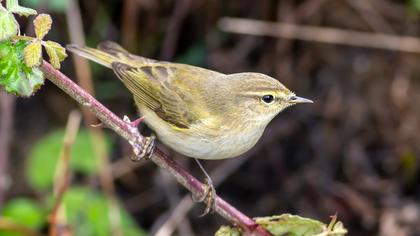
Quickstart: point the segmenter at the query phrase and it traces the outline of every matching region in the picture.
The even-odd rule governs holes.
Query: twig
[[[134,152],[139,153],[143,146],[145,139],[139,134],[138,130],[122,120],[100,103],[94,98],[59,71],[55,69],[48,63],[45,60],[41,68],[45,73],[48,79],[69,95],[78,102],[87,108],[92,112],[108,127],[124,138],[132,144]],[[151,160],[160,167],[168,171],[175,179],[192,193],[195,197],[200,198],[205,194],[204,185],[173,160],[169,159],[161,150],[156,149]],[[214,211],[235,225],[241,227],[246,234],[263,235],[267,236],[271,234],[260,226],[256,225],[255,221],[248,217],[218,196],[215,201]]]
[[[345,30],[333,28],[312,26],[305,26],[286,23],[274,22],[226,17],[219,20],[219,26],[223,31],[242,34],[246,34],[262,36],[268,36],[319,42],[326,43],[347,45],[373,48],[391,50],[414,53],[420,53],[420,41],[418,38],[409,36],[399,36],[387,34],[362,32],[350,30]]]
[[[123,234],[121,230],[121,215],[115,194],[115,190],[109,158],[106,148],[104,135],[102,129],[92,127],[91,124],[95,124],[99,121],[87,110],[82,107],[83,116],[89,133],[95,156],[97,162],[99,167],[99,176],[100,182],[106,197],[107,203],[109,208],[108,217],[111,227],[112,234],[116,236],[120,236]],[[80,8],[77,1],[71,0],[66,12],[67,20],[71,41],[73,43],[79,45],[85,45],[85,40],[82,21],[81,17]],[[90,94],[94,95],[94,88],[92,80],[91,71],[87,60],[80,57],[73,57],[77,78],[80,85],[84,89]]]
[[[50,226],[50,232],[49,232],[51,236],[62,235],[61,230],[62,226],[65,222],[65,218],[61,207],[62,200],[64,195],[68,188],[70,177],[70,172],[69,165],[71,154],[71,149],[73,145],[77,135],[79,128],[81,120],[81,114],[77,111],[72,111],[69,116],[65,132],[62,149],[61,150],[60,157],[55,173],[54,192],[55,198],[52,210],[49,218]]]
[[[13,128],[13,117],[14,111],[15,97],[7,94],[3,91],[0,91],[0,210],[4,202],[6,192],[9,186],[8,170],[9,154],[10,149],[9,145],[12,138]]]

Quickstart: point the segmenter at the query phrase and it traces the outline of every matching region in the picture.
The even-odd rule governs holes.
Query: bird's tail
[[[93,61],[109,68],[112,68],[111,64],[116,61],[120,60],[115,56],[102,50],[88,47],[82,47],[75,45],[68,45],[66,48],[70,51],[78,55]]]

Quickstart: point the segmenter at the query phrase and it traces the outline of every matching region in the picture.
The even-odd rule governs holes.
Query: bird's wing
[[[189,129],[198,119],[199,115],[194,110],[194,104],[198,104],[194,100],[190,92],[192,88],[186,87],[186,83],[176,83],[177,77],[185,75],[182,68],[172,67],[167,64],[156,63],[144,64],[140,66],[131,66],[124,63],[114,62],[112,67],[117,75],[134,95],[136,102],[144,105],[155,112],[159,117],[175,127],[181,129]],[[193,80],[195,78],[187,78]]]

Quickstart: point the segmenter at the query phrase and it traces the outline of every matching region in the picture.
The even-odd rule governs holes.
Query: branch
[[[392,50],[411,53],[420,53],[420,41],[417,37],[407,36],[399,36],[390,34],[362,32],[358,31],[315,26],[306,26],[294,24],[277,22],[272,22],[257,20],[239,18],[223,17],[219,22],[219,27],[222,31],[241,34],[276,37],[281,38],[320,42],[325,43],[346,45],[381,49]]]
[[[105,125],[127,140],[133,147],[134,153],[141,153],[145,138],[140,135],[137,128],[130,125],[122,120],[104,106],[88,93],[81,88],[66,76],[59,71],[55,69],[48,63],[45,60],[41,68],[48,79],[78,102],[95,114],[102,122]],[[204,195],[204,185],[182,167],[178,164],[169,158],[160,150],[156,148],[151,159],[156,165],[166,170],[181,184],[192,193],[195,197],[200,198]],[[219,197],[216,197],[215,201],[214,210],[220,215],[234,225],[242,228],[245,234],[262,235],[269,236],[270,234],[253,220],[241,212]]]

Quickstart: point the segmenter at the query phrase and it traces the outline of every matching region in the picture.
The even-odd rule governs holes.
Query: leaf
[[[17,34],[19,29],[19,25],[13,15],[1,7],[1,3],[0,6],[0,41],[7,39],[12,36],[16,35]]]
[[[36,15],[37,13],[37,11],[33,9],[20,6],[16,6],[18,7],[15,7],[11,9],[9,9],[10,12],[20,15],[26,16],[26,17],[30,15]]]
[[[69,225],[72,225],[75,231],[73,235],[112,235],[109,216],[109,209],[107,200],[103,194],[87,187],[73,186],[65,194],[63,200],[63,206]],[[121,227],[124,235],[131,236],[140,235],[138,236],[146,235],[135,223],[134,219],[132,218],[124,208],[119,207]]]
[[[261,217],[255,218],[256,223],[260,225],[266,229],[275,236],[287,235],[296,236],[311,236],[316,235],[321,236],[341,236],[346,234],[347,230],[343,226],[341,222],[334,223],[332,227],[329,227],[323,223],[316,220],[311,219],[289,214],[283,214],[278,216],[265,217]]]
[[[33,40],[24,50],[24,58],[26,65],[30,67],[39,66],[41,63],[42,50],[41,43],[39,40]]]
[[[15,13],[21,15],[27,16],[31,15],[35,15],[38,13],[33,9],[32,9],[20,6],[19,5],[17,0],[7,0],[6,2],[7,10],[10,12]]]
[[[236,228],[232,228],[229,226],[221,226],[217,232],[216,231],[215,236],[240,236],[241,234],[241,232]]]
[[[26,168],[27,177],[30,184],[35,188],[45,190],[50,189],[53,184],[56,167],[62,146],[64,135],[64,130],[58,129],[48,134],[43,137],[33,146],[28,158]],[[95,157],[95,153],[92,146],[90,137],[87,131],[82,129],[78,134],[72,147],[70,165],[71,170],[87,175],[93,175],[97,173],[97,163]],[[110,147],[110,139],[106,135],[106,140],[107,148]]]
[[[42,39],[43,39],[45,35],[49,32],[51,28],[52,22],[51,16],[47,14],[41,14],[37,16],[33,22],[35,29],[35,33],[37,38],[41,40]]]
[[[50,63],[52,64],[54,68],[59,69],[60,67],[60,62],[64,60],[67,56],[66,51],[65,53],[65,48],[63,47],[59,44],[55,42],[51,41],[46,41],[44,45],[45,48],[50,59]]]
[[[22,198],[16,198],[8,202],[7,202],[1,214],[2,218],[7,219],[13,222],[13,223],[20,224],[33,229],[40,229],[45,222],[46,218],[43,210],[41,206],[36,202],[30,199]],[[0,231],[0,235],[3,235],[1,229]]]
[[[0,42],[0,86],[3,86],[6,92],[20,96],[29,96],[39,89],[44,82],[43,74],[41,70],[35,67],[32,68],[27,66],[24,61],[24,57],[23,53],[26,47],[27,42],[22,40],[13,43],[9,40],[5,40],[7,41]]]
[[[6,0],[6,6],[9,11],[12,7],[13,8],[19,6],[18,1],[19,0]]]

